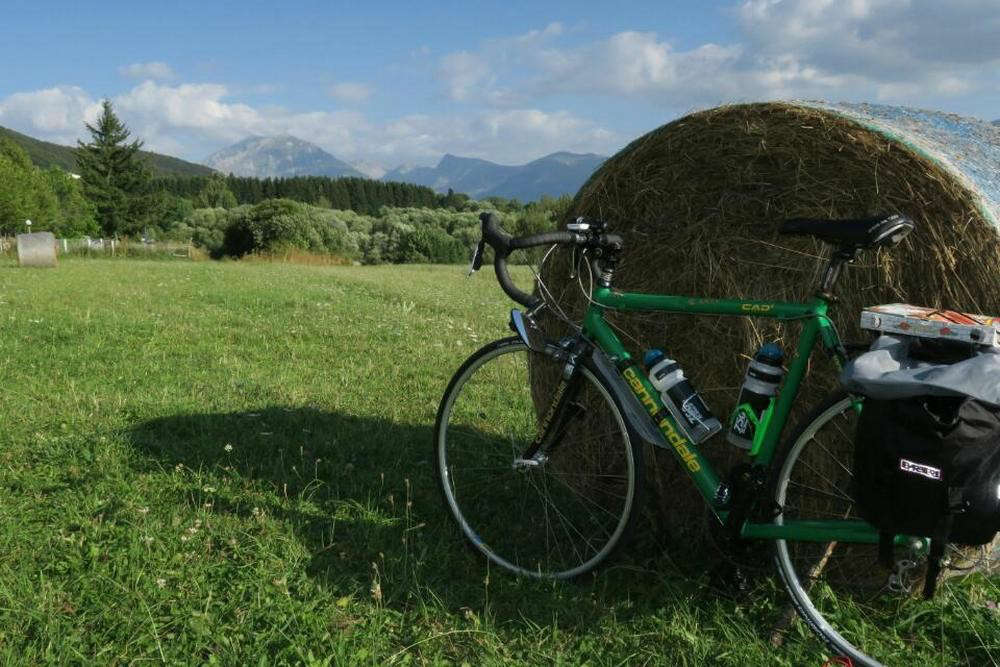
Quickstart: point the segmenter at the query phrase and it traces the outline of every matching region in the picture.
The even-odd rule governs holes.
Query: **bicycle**
[[[928,540],[899,535],[894,538],[894,572],[878,570],[878,531],[851,512],[851,438],[864,398],[839,392],[824,400],[781,445],[780,438],[806,372],[810,352],[819,344],[839,370],[849,357],[827,312],[840,271],[864,250],[895,245],[914,228],[912,221],[898,214],[859,220],[793,220],[782,224],[781,233],[815,236],[833,247],[819,290],[807,303],[719,299],[625,292],[613,288],[615,269],[625,245],[621,236],[609,232],[604,222],[579,219],[563,230],[514,239],[501,229],[495,214],[482,214],[482,237],[473,255],[472,272],[482,265],[486,246],[493,248],[495,275],[506,294],[527,309],[511,311],[510,326],[515,335],[489,343],[470,356],[454,374],[442,398],[434,427],[435,467],[446,503],[467,542],[492,562],[522,576],[574,579],[604,563],[631,531],[642,484],[642,441],[673,451],[732,544],[771,541],[775,566],[798,614],[829,647],[859,664],[876,665],[895,654],[868,656],[860,646],[899,614],[922,614],[926,603],[913,596],[927,558]],[[803,328],[769,419],[759,425],[746,463],[723,479],[669,414],[652,384],[603,317],[609,309],[801,320]],[[547,301],[517,288],[508,273],[507,258],[516,249],[569,245],[596,277],[585,316],[573,333],[559,340],[546,340],[533,321]],[[958,601],[958,613],[968,613],[961,583],[940,587],[938,605]],[[983,549],[977,558],[991,560],[994,554]],[[984,561],[976,561],[969,571],[979,571]],[[540,387],[555,387],[547,397]]]

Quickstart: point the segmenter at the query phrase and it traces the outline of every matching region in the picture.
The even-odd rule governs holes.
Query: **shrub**
[[[222,250],[227,256],[240,257],[252,253],[273,253],[279,249],[296,248],[312,252],[348,256],[354,256],[358,253],[357,241],[351,235],[346,224],[331,211],[288,200],[278,199],[265,201],[253,206],[232,210],[223,234]]]
[[[347,259],[359,258],[365,264],[396,263],[463,263],[468,260],[471,247],[480,239],[479,203],[465,201],[460,211],[439,209],[382,207],[376,217],[349,211],[327,209],[285,199],[271,199],[252,206],[243,206],[231,209],[209,208],[194,210],[174,233],[182,236],[187,232],[196,245],[207,250],[214,256],[242,257],[249,254],[287,253],[291,248],[315,254],[328,254]],[[554,219],[568,200],[544,200],[505,216],[504,226],[515,235],[540,232],[552,228]],[[524,261],[520,256],[511,261]]]

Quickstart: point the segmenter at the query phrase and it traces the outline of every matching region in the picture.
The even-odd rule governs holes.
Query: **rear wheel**
[[[947,564],[933,601],[923,601],[921,594],[926,563],[926,545],[921,541],[895,548],[895,570],[891,572],[879,564],[877,545],[834,542],[775,541],[775,559],[779,573],[801,617],[837,654],[850,656],[856,664],[994,664],[1000,661],[1000,627],[996,610],[1000,595],[997,540],[983,547],[949,547]],[[854,433],[861,403],[842,392],[829,398],[795,431],[780,461],[773,497],[782,511],[776,521],[819,519],[858,519],[851,495]]]
[[[525,456],[552,401],[540,388],[556,386],[564,364],[549,353],[533,352],[516,337],[495,341],[473,354],[454,375],[440,404],[435,429],[435,465],[447,506],[469,544],[493,562],[518,574],[538,577],[569,578],[586,573],[605,561],[625,538],[633,522],[641,477],[641,456],[617,402],[585,361],[579,368],[579,389],[569,407],[572,417],[554,446],[536,456]]]

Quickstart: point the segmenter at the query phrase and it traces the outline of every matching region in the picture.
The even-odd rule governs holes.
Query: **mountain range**
[[[506,166],[480,159],[462,157],[446,154],[435,167],[400,168],[387,172],[382,180],[408,182],[433,188],[440,193],[451,189],[479,199],[492,196],[516,198],[522,201],[533,201],[544,195],[555,196],[574,194],[592,173],[607,158],[593,154],[577,154],[566,152],[557,152],[520,166]]]
[[[20,147],[27,153],[33,164],[44,169],[55,165],[68,172],[76,172],[75,148],[39,140],[0,126],[0,136],[8,139]],[[208,176],[215,172],[209,167],[153,152],[141,151],[155,176]]]
[[[479,199],[492,196],[532,201],[544,196],[573,195],[606,158],[598,155],[557,152],[522,165],[502,165],[485,160],[446,154],[434,167],[399,167],[381,175],[381,180],[404,182],[427,186],[441,193],[451,190]],[[203,165],[152,152],[142,151],[155,176],[206,176],[216,172],[263,178],[308,175],[339,177],[377,178],[381,171],[369,165],[350,165],[313,144],[290,135],[268,137],[252,136],[210,155]],[[33,163],[42,168],[57,166],[72,173],[76,168],[75,148],[39,140],[0,126],[0,137],[6,137],[24,149]]]
[[[543,195],[556,196],[575,193],[605,158],[597,155],[561,152],[549,155],[524,165],[514,166],[501,165],[482,159],[462,157],[446,154],[435,167],[400,167],[382,174],[381,179],[427,186],[442,193],[452,190],[479,199],[493,195],[533,202]],[[353,166],[311,143],[290,135],[269,137],[253,136],[214,153],[204,160],[207,165],[223,173],[262,178],[310,175],[316,176],[369,178],[378,174],[370,165]]]

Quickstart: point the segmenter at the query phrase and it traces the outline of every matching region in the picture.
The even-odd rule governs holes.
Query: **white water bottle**
[[[675,360],[666,357],[662,350],[653,348],[647,351],[644,358],[644,363],[648,370],[650,381],[659,392],[665,406],[686,436],[694,443],[700,443],[721,430],[722,426],[719,420],[713,416],[705,403],[684,375],[683,371]]]

